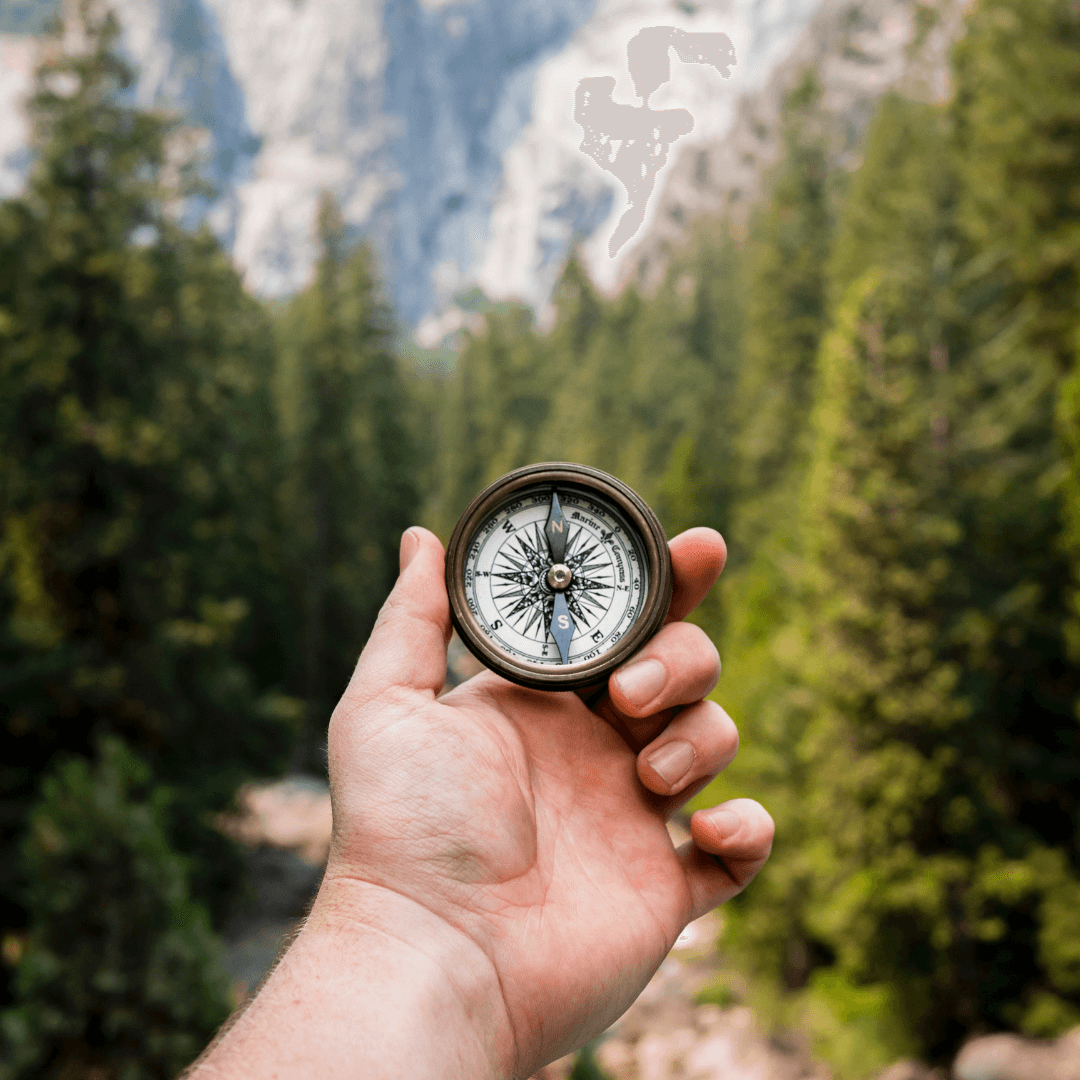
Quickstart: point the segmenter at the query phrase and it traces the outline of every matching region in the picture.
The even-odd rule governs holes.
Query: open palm
[[[403,571],[330,725],[330,758],[335,834],[323,892],[379,887],[403,896],[416,924],[397,928],[421,941],[436,927],[467,942],[472,955],[496,977],[512,1038],[515,1072],[526,1073],[581,1044],[610,1024],[635,999],[687,923],[742,889],[768,857],[773,822],[757,803],[740,799],[691,818],[693,842],[676,851],[664,822],[733,758],[739,742],[734,724],[717,704],[703,700],[720,672],[715,649],[701,630],[680,620],[705,596],[724,564],[724,541],[712,530],[694,529],[671,542],[675,589],[669,624],[611,679],[591,708],[580,695],[524,690],[486,671],[439,699],[450,629],[441,544],[426,530],[412,529],[403,540]]]

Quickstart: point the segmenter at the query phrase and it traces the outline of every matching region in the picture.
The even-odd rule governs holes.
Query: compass
[[[668,543],[659,520],[640,496],[615,477],[596,469],[572,463],[554,462],[527,466],[504,475],[475,497],[456,525],[447,550],[446,577],[453,624],[464,644],[486,666],[513,682],[538,689],[572,690],[600,683],[660,629],[667,614],[673,587]]]

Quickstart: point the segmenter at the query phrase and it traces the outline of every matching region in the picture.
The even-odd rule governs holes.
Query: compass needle
[[[548,519],[544,531],[547,540],[552,562],[557,564],[564,563],[567,543],[567,525],[557,493],[552,489],[551,504]]]
[[[560,592],[555,595],[551,625],[551,633],[558,647],[563,664],[568,663],[569,648],[576,629],[571,615],[568,609],[565,594]]]

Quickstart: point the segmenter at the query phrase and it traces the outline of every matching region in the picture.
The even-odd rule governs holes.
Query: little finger
[[[691,818],[690,827],[692,842],[679,848],[679,854],[691,892],[693,914],[690,918],[696,918],[742,891],[765,864],[771,851],[774,834],[774,823],[767,811],[758,803],[749,799],[735,799],[706,810],[697,811]]]

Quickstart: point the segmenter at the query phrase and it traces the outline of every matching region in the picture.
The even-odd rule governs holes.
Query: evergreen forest
[[[79,47],[47,50],[32,102],[34,162],[25,193],[0,204],[0,1079],[86,1075],[133,1080],[171,1077],[195,1056],[233,1006],[219,933],[244,882],[240,855],[212,824],[246,780],[324,768],[324,726],[396,573],[399,534],[418,520],[446,537],[473,494],[513,466],[555,458],[596,465],[628,481],[655,507],[670,535],[695,524],[719,528],[731,551],[722,583],[696,617],[719,644],[725,670],[715,694],[741,726],[740,757],[695,803],[750,794],[777,819],[775,853],[758,881],[725,909],[726,986],[777,1031],[801,1029],[842,1080],[863,1080],[904,1054],[942,1065],[970,1034],[1004,1029],[1050,1038],[1080,1023],[1080,9],[1074,0],[974,0],[952,62],[952,94],[944,105],[892,94],[881,101],[854,168],[837,166],[811,72],[786,100],[783,155],[749,224],[701,219],[657,286],[602,295],[574,257],[560,275],[547,328],[526,307],[470,297],[478,317],[450,365],[418,365],[382,295],[376,262],[327,195],[313,224],[320,257],[310,286],[284,305],[252,299],[211,232],[184,228],[178,209],[200,181],[176,156],[171,121],[131,105],[115,20],[85,8]]]

